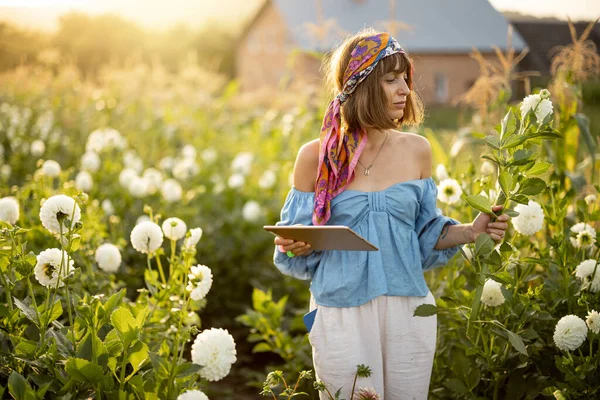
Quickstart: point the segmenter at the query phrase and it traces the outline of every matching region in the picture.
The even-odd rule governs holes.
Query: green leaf
[[[469,205],[479,211],[486,213],[493,213],[489,199],[481,195],[471,195],[466,197],[466,200]]]
[[[81,236],[77,234],[74,234],[69,248],[68,247],[68,252],[70,253],[76,251],[80,246],[81,240]]]
[[[15,297],[13,297],[13,300],[16,307],[21,311],[23,315],[37,326],[38,326],[38,322],[36,312],[34,309]]]
[[[451,378],[442,384],[447,388],[458,394],[465,394],[469,391],[468,390],[464,383],[459,380],[455,378]]]
[[[468,388],[471,392],[479,383],[481,378],[480,371],[478,368],[474,368],[469,374],[467,377],[467,382]]]
[[[528,355],[525,345],[523,341],[518,335],[511,331],[507,329],[506,331],[510,342],[515,349],[524,355]]]
[[[528,164],[535,157],[535,153],[522,149],[518,149],[513,155],[513,156],[512,160],[508,163],[507,162],[507,166],[515,166]]]
[[[546,182],[539,178],[527,178],[520,187],[518,193],[522,195],[533,196],[538,194],[542,192],[546,189]]]
[[[203,367],[199,365],[188,362],[184,362],[184,363],[178,365],[175,371],[176,377],[177,378],[184,378],[190,376],[199,372]]]
[[[126,292],[126,289],[121,289],[120,291],[116,293],[109,297],[105,304],[103,306],[105,313],[105,315],[111,315],[115,308],[122,302]]]
[[[496,150],[500,150],[500,142],[498,137],[493,135],[491,135],[486,137],[485,136],[484,140],[489,146]]]
[[[541,161],[535,163],[532,168],[527,171],[528,176],[529,175],[540,175],[546,172],[546,171],[553,165],[547,162]]]
[[[508,138],[502,146],[503,149],[508,149],[516,147],[524,143],[528,138],[528,136],[522,135],[513,135]]]
[[[509,173],[508,171],[504,170],[500,173],[499,179],[499,183],[504,193],[508,196],[512,190],[514,186],[513,185],[513,181],[512,177]]]
[[[137,338],[138,331],[137,327],[137,323],[135,319],[129,310],[125,306],[121,306],[111,314],[110,320],[120,337],[126,347],[135,339]]]
[[[60,300],[57,300],[53,305],[51,309],[46,312],[43,312],[41,316],[43,326],[47,326],[53,321],[59,318],[63,313],[62,305],[61,304]]]
[[[521,194],[517,194],[513,196],[511,196],[511,199],[518,203],[528,205],[529,201],[529,198],[526,196]],[[509,215],[512,217],[514,215],[509,214],[506,212]],[[511,210],[514,212],[517,212],[513,210]]]
[[[24,377],[15,371],[13,371],[9,377],[8,382],[8,386],[9,392],[15,400],[24,400],[29,396],[26,396],[32,392],[32,388]]]
[[[132,375],[136,373],[144,364],[147,360],[149,356],[149,351],[148,346],[144,343],[138,341],[133,347],[129,349],[128,361],[132,365],[133,369]]]
[[[29,341],[31,340],[22,339],[13,350],[15,355],[18,357],[22,357],[31,360],[35,359],[35,354],[38,346],[37,342]]]
[[[253,350],[252,348],[252,353],[266,352],[270,352],[274,350],[273,349],[269,344],[265,342],[261,342],[254,346]]]
[[[415,310],[413,314],[413,316],[426,317],[430,316],[435,315],[438,313],[438,309],[435,305],[431,304],[420,304]]]
[[[517,124],[516,119],[513,113],[512,109],[510,109],[504,117],[501,122],[501,138],[505,138],[510,135],[514,134]]]
[[[165,379],[169,378],[169,366],[166,360],[161,356],[156,353],[149,352],[149,356],[156,376],[159,379]]]
[[[484,233],[479,235],[476,239],[475,244],[475,257],[479,258],[482,257],[482,258],[486,257],[494,250],[495,244],[493,240],[490,235]]]
[[[71,377],[77,381],[82,382],[87,382],[93,385],[98,384],[102,380],[104,376],[104,372],[102,368],[96,364],[83,359],[77,358],[69,358],[66,363],[65,370]]]
[[[113,356],[119,356],[123,351],[123,345],[119,336],[118,332],[113,328],[106,336],[104,340],[104,346],[109,354]]]

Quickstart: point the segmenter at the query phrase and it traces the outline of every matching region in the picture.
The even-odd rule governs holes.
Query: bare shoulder
[[[319,152],[320,140],[316,139],[306,143],[300,148],[295,162],[293,176],[293,185],[298,190],[306,192],[313,192],[314,190],[317,173],[319,158]]]
[[[430,142],[426,137],[416,134],[408,132],[400,132],[396,131],[397,135],[395,135],[398,146],[404,151],[408,151],[408,154],[414,154],[418,160],[421,173],[421,178],[427,178],[431,176],[432,164],[432,151]]]

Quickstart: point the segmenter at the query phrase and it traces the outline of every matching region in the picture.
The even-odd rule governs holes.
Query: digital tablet
[[[346,226],[340,225],[327,225],[323,226],[301,225],[283,226],[265,225],[264,229],[280,237],[297,241],[302,241],[311,245],[312,250],[337,250],[360,251],[378,251],[379,249],[371,243]]]

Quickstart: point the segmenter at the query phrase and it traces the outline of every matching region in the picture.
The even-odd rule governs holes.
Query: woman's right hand
[[[277,236],[274,240],[275,245],[277,245],[280,251],[285,253],[289,251],[293,253],[295,257],[296,256],[305,256],[309,255],[313,252],[310,245],[304,242],[297,242],[291,239],[285,239]]]

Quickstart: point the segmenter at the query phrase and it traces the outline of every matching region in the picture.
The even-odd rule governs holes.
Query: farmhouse
[[[322,84],[320,70],[322,55],[343,38],[367,26],[391,32],[414,60],[416,72],[415,86],[426,104],[450,102],[468,90],[479,74],[478,64],[469,55],[473,48],[477,49],[487,58],[495,60],[494,45],[506,52],[509,24],[502,14],[496,10],[485,0],[421,0],[417,1],[395,0],[320,0],[312,1],[290,0],[266,0],[245,28],[238,48],[236,74],[244,91],[253,91],[268,87],[283,87],[288,84],[315,85]],[[525,47],[525,43],[518,32],[513,32],[512,47],[519,51]]]

